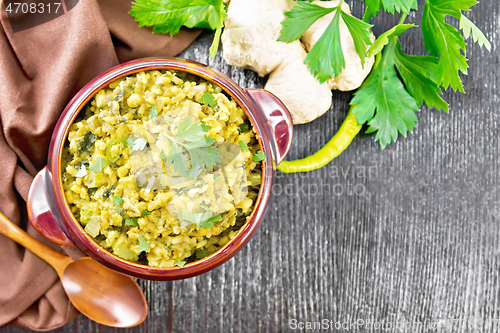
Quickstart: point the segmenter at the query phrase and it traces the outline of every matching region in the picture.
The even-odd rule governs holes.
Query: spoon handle
[[[61,278],[65,268],[72,262],[71,258],[56,251],[32,237],[23,230],[17,226],[2,213],[0,211],[0,233],[11,239],[24,247],[51,265],[56,271]]]

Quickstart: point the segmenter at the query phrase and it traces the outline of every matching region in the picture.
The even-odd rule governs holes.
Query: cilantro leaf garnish
[[[215,224],[214,223],[222,220],[222,215],[218,215],[211,217],[211,213],[209,209],[206,209],[205,212],[201,213],[194,213],[189,211],[183,210],[182,211],[182,216],[185,220],[190,222],[195,225],[197,229],[199,229],[203,227],[211,227]]]
[[[208,251],[205,249],[201,249],[203,250],[199,250],[195,252],[195,255],[197,259],[201,259],[206,257],[207,255],[208,257]]]
[[[143,210],[142,213],[142,215],[147,216],[147,215],[151,215],[151,213],[149,211],[145,210]]]
[[[138,226],[137,220],[134,216],[133,218],[127,219],[125,219],[125,225],[132,226]]]
[[[214,97],[211,93],[207,92],[205,92],[200,98],[198,101],[200,103],[204,104],[208,106],[213,107],[215,106],[215,101]]]
[[[261,161],[265,161],[266,159],[266,157],[263,151],[259,150],[252,158],[253,160],[257,162]]]
[[[138,238],[139,244],[138,253],[145,252],[149,252],[150,250],[150,245],[145,239],[143,236],[141,236]]]
[[[469,39],[472,33],[473,40],[481,47],[483,46],[489,51],[491,51],[491,44],[482,31],[472,22],[466,17],[462,14],[460,21],[460,28],[463,32],[464,39]]]
[[[184,265],[188,262],[184,261],[179,261],[175,260],[174,262],[176,266],[181,267],[181,268],[185,266]]]
[[[238,142],[239,148],[240,146],[241,151],[248,150],[249,148],[244,141],[240,140]]]
[[[153,26],[153,32],[165,34],[169,33],[171,37],[178,32],[183,25],[189,28],[208,28],[216,31],[210,51],[212,58],[215,56],[219,43],[221,33],[226,15],[225,6],[223,0],[135,0],[129,13],[133,16],[140,26]]]
[[[199,120],[193,121],[193,117],[187,117],[178,124],[177,133],[173,136],[163,132],[161,133],[172,142],[172,147],[169,151],[165,162],[166,166],[173,165],[175,170],[185,177],[189,175],[195,178],[199,175],[205,166],[211,168],[222,161],[222,157],[218,149],[210,146],[214,141],[213,139],[204,135],[202,126]],[[191,169],[196,169],[189,172],[188,167],[188,160],[185,154],[181,150],[182,146],[190,156]]]
[[[109,164],[104,158],[98,157],[96,160],[89,168],[92,172],[97,173],[102,172],[102,171],[105,167],[109,166]]]
[[[75,175],[75,177],[83,177],[87,175],[87,171],[85,165],[83,164],[82,163],[81,167]]]
[[[207,132],[211,130],[212,129],[211,126],[205,123],[201,123],[201,125],[203,132]]]
[[[127,144],[132,148],[135,141],[135,138],[129,137],[126,139]]]
[[[152,104],[154,105],[150,108],[149,115],[149,119],[151,119],[156,120],[157,114],[156,104]]]
[[[159,158],[163,160],[167,158],[167,154],[166,156],[164,152],[162,149],[159,155]]]
[[[113,202],[115,205],[119,205],[123,203],[125,201],[119,196],[115,195],[114,198]]]
[[[439,62],[436,69],[436,82],[447,90],[450,86],[454,91],[458,90],[465,93],[459,73],[467,74],[468,65],[465,57],[466,51],[466,44],[458,29],[445,22],[446,16],[451,16],[460,20],[462,16],[461,10],[469,11],[471,7],[478,3],[476,0],[456,0],[452,1],[432,0],[426,0],[423,12],[422,27],[425,47],[432,57],[439,57]]]
[[[139,138],[133,140],[132,150],[135,151],[143,150],[145,148],[148,141],[148,139],[144,137]]]
[[[305,31],[317,20],[321,17],[335,11],[335,15],[323,34],[307,55],[304,62],[308,67],[313,75],[322,83],[338,76],[345,67],[345,60],[341,45],[340,32],[340,19],[342,18],[351,34],[353,39],[356,51],[361,60],[362,65],[365,62],[367,46],[371,45],[369,29],[373,26],[346,13],[342,9],[343,0],[338,6],[331,8],[325,8],[316,4],[311,3],[304,1],[297,1],[297,5],[292,8],[292,10],[285,13],[287,17],[282,23],[283,27],[280,36],[278,40],[287,42],[291,42],[300,38]]]

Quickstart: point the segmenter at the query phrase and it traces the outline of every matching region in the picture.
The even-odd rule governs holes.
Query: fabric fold
[[[0,211],[35,238],[57,250],[76,258],[81,255],[80,250],[61,247],[51,243],[36,232],[27,220],[25,200],[33,177],[45,166],[51,134],[63,109],[75,93],[94,77],[120,62],[146,56],[174,56],[190,45],[199,34],[199,30],[183,30],[174,37],[152,34],[150,29],[141,28],[128,13],[131,5],[131,0],[81,0],[68,12],[43,24],[17,32],[13,32],[2,0],[0,0],[0,76],[2,80],[0,87],[0,155],[3,161],[0,177]],[[39,258],[0,234],[0,325],[11,323],[35,330],[50,330],[61,326],[76,317],[77,313],[68,300],[54,270]]]

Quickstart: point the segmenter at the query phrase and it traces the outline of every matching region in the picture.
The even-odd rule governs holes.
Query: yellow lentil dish
[[[264,158],[253,127],[242,108],[218,86],[187,73],[163,70],[142,71],[117,80],[101,90],[87,103],[71,126],[63,153],[62,166],[63,185],[67,201],[75,217],[91,237],[104,248],[123,259],[160,268],[179,267],[202,258],[218,250],[233,238],[252,212],[261,185],[261,164]]]

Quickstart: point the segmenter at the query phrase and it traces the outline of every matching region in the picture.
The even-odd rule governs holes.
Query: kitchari
[[[261,164],[266,158],[259,145],[254,129],[242,108],[216,85],[186,73],[162,70],[141,72],[118,80],[99,91],[84,108],[70,128],[62,162],[63,185],[66,198],[74,215],[88,234],[107,250],[124,259],[161,268],[180,266],[211,254],[227,243],[247,220],[254,206],[261,184]]]

